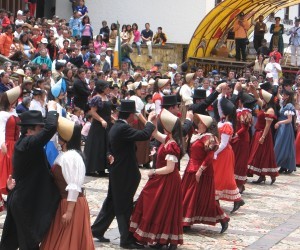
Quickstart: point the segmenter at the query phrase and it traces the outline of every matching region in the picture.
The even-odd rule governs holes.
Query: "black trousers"
[[[256,51],[258,51],[258,48],[261,47],[262,40],[264,39],[264,34],[260,35],[261,34],[256,34],[255,36],[254,34],[253,44]]]
[[[102,237],[109,227],[115,217],[116,217],[120,234],[120,245],[126,245],[134,242],[135,241],[133,237],[132,233],[129,232],[129,225],[130,217],[132,212],[133,204],[133,196],[132,199],[132,207],[131,205],[124,214],[115,214],[115,213],[113,200],[110,183],[107,196],[99,213],[94,223],[91,227],[93,236],[96,237]]]
[[[81,41],[82,47],[84,45],[88,46],[91,39],[91,37],[89,36],[83,36],[81,37]]]
[[[240,61],[241,60],[241,56],[242,56],[242,60],[245,61],[246,61],[246,44],[247,38],[238,38],[240,39],[235,39],[236,49],[236,55],[235,57],[237,61]]]

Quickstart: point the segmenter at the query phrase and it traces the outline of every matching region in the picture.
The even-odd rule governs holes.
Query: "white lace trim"
[[[252,112],[252,110],[247,108],[243,108],[241,109],[237,109],[236,112],[238,113],[246,110],[250,112]]]
[[[238,180],[242,180],[243,181],[247,180],[247,176],[243,176],[235,175],[235,179]]]
[[[266,117],[265,120],[273,121],[275,119],[268,117]]]
[[[202,221],[217,223],[218,220],[221,220],[228,217],[224,212],[221,216],[211,217],[195,216],[191,218],[185,217],[183,218],[183,222],[185,222],[190,223],[190,222],[194,223],[197,222],[195,223],[204,222]]]
[[[183,240],[183,234],[178,235],[170,234],[157,234],[149,233],[145,232],[138,228],[138,224],[134,222],[131,222],[130,224],[130,228],[132,228],[136,229],[135,233],[136,233],[140,236],[144,238],[148,238],[152,240],[152,241],[156,241],[160,239],[169,240],[167,239],[174,240]]]
[[[266,172],[278,172],[277,168],[257,168],[251,165],[248,165],[248,169],[250,169],[259,173]]]
[[[165,160],[175,162],[173,163],[177,163],[178,162],[178,158],[177,157],[173,155],[167,154],[165,158]]]
[[[230,122],[220,122],[222,121],[218,122],[218,128],[220,128],[224,126],[226,124],[230,125],[232,128],[232,123]]]
[[[218,200],[223,198],[226,199],[231,200],[233,201],[238,199],[241,198],[241,194],[239,193],[239,189],[237,188],[234,190],[216,190],[215,195],[216,193],[216,199]]]
[[[190,143],[192,144],[196,141],[201,139],[202,138],[207,135],[211,135],[210,136],[213,134],[209,133],[205,133],[203,134],[193,134],[191,138]]]
[[[290,110],[286,110],[284,113],[285,116],[291,115],[294,116],[295,114],[295,112]]]

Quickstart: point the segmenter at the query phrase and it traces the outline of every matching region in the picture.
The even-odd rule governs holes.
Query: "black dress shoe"
[[[229,224],[227,220],[226,222],[220,222],[222,227],[221,232],[220,230],[220,234],[224,233],[228,228]]]
[[[150,248],[155,249],[161,249],[165,246],[162,244],[157,243],[157,244],[154,245],[150,245]]]
[[[105,236],[97,237],[93,236],[98,239],[99,242],[104,243],[109,243],[110,241],[110,239],[103,237]]]
[[[289,174],[293,173],[294,170],[287,170],[286,173]]]
[[[230,212],[231,214],[238,210],[239,208],[245,204],[246,203],[242,200],[238,201],[235,201],[234,204],[233,210]]]
[[[278,172],[281,173],[283,173],[287,171],[287,169],[281,167]]]
[[[128,244],[120,244],[120,247],[126,249],[142,249],[145,247],[142,245],[140,245],[136,243],[130,243]]]
[[[191,230],[191,226],[183,226],[183,232],[187,232]]]
[[[177,249],[177,245],[171,244],[170,245],[168,248],[168,250],[176,250]]]

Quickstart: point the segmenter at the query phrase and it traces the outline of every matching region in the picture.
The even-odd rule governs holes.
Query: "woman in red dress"
[[[214,167],[215,178],[216,200],[234,201],[234,206],[231,212],[232,213],[236,211],[245,204],[242,198],[238,188],[236,184],[234,175],[235,159],[234,153],[230,144],[231,137],[234,133],[234,131],[232,123],[235,123],[236,110],[234,104],[223,96],[220,95],[218,98],[218,107],[219,115],[221,119],[218,125],[220,137],[220,144],[218,150],[214,154],[213,169]]]
[[[218,140],[216,137],[218,134],[216,126],[213,125],[213,120],[210,116],[194,114],[194,122],[197,126],[197,134],[195,134],[191,137],[189,155],[190,159],[186,168],[181,184],[183,196],[183,225],[186,230],[193,224],[200,223],[211,225],[216,225],[216,223],[220,223],[222,227],[221,233],[223,233],[227,230],[229,218],[224,212],[215,198],[214,172],[212,162],[213,162],[214,152],[218,147]]]
[[[275,115],[273,99],[272,94],[271,94],[264,90],[260,91],[261,100],[257,102],[263,108],[258,112],[257,117],[257,122],[255,126],[255,132],[252,140],[248,162],[248,173],[250,176],[254,174],[258,175],[259,179],[252,182],[258,184],[262,182],[265,182],[266,178],[265,176],[267,175],[271,177],[271,185],[275,182],[278,175],[278,170],[275,158],[274,149],[274,145],[273,141],[272,132],[270,128],[272,123],[274,119],[277,119]]]
[[[19,120],[18,116],[14,108],[16,102],[22,91],[21,87],[18,86],[5,92],[1,94],[0,99],[0,144],[1,148],[0,155],[0,210],[3,211],[3,202],[1,194],[7,194],[6,184],[9,177],[13,173],[12,158],[15,142],[18,140],[20,131],[17,123]]]
[[[253,106],[256,102],[256,99],[252,96],[245,92],[241,92],[239,100],[239,109],[237,109],[237,131],[235,135],[231,141],[231,145],[234,152],[235,158],[235,180],[241,194],[245,189],[244,183],[245,184],[247,179],[248,163],[249,154],[250,150],[250,138],[249,129],[252,124],[252,110]]]
[[[137,241],[145,245],[147,244],[152,245],[156,244],[155,247],[161,247],[170,244],[168,248],[171,250],[176,249],[178,244],[183,244],[182,208],[181,180],[178,168],[178,163],[183,155],[182,144],[182,135],[180,121],[177,117],[165,109],[163,109],[159,118],[168,136],[159,133],[158,131],[154,132],[155,138],[161,142],[157,155],[156,169],[150,170],[148,173],[149,179],[142,191],[138,199],[131,217],[130,230]]]
[[[85,166],[81,151],[81,126],[65,118],[60,117],[58,121],[59,144],[61,145],[62,151],[55,160],[54,165],[51,170],[53,174],[54,180],[61,194],[61,199],[54,219],[47,234],[42,243],[40,249],[43,250],[62,249],[83,250],[94,250],[95,248],[91,229],[89,207],[82,188],[85,176]]]

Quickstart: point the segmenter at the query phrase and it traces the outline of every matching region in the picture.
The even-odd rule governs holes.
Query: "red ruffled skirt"
[[[7,194],[6,186],[8,177],[12,174],[13,169],[12,162],[12,158],[14,150],[15,141],[7,141],[6,144],[7,148],[7,152],[6,154],[2,154],[1,150],[0,153],[0,192],[3,194]]]
[[[241,196],[237,187],[234,175],[235,158],[234,153],[230,145],[227,145],[224,150],[219,153],[216,160],[213,160],[214,176],[215,182],[216,196],[216,200],[237,201],[241,200]]]
[[[138,241],[139,242],[145,245],[158,243],[163,244],[183,244],[182,208],[181,179],[177,168],[172,173],[165,175],[156,175],[150,179],[148,181],[142,191],[138,199],[131,218],[130,225],[130,230]]]
[[[201,223],[203,224],[214,225],[219,222],[224,222],[229,221],[229,217],[223,211],[218,203],[215,198],[215,187],[214,180],[213,176],[206,175],[204,170],[201,176],[198,184],[195,178],[195,172],[185,172],[182,180],[183,206],[183,226],[190,226],[194,224]]]
[[[267,136],[266,136],[263,144],[258,143],[260,138],[261,138],[263,131],[255,131],[255,133],[252,139],[251,147],[249,156],[248,165],[248,173],[251,175],[255,174],[259,176],[269,176],[274,177],[278,176],[278,170],[275,158],[274,149],[273,139],[272,136],[271,131],[268,132]]]
[[[232,148],[235,156],[235,165],[234,172],[236,183],[239,187],[245,184],[247,179],[248,163],[249,156],[250,150],[250,143],[246,141],[240,140],[239,139],[235,141],[233,140],[231,143]]]

